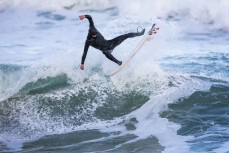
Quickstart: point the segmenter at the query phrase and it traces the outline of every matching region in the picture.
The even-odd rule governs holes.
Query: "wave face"
[[[169,110],[162,113],[162,117],[165,117],[174,122],[181,124],[183,126],[176,132],[180,135],[194,135],[195,139],[190,142],[195,144],[192,146],[192,150],[199,152],[203,152],[206,150],[212,151],[217,148],[216,146],[221,144],[228,140],[228,119],[229,121],[228,114],[228,98],[229,90],[228,86],[218,85],[213,85],[209,91],[205,92],[201,91],[197,91],[187,98],[181,99],[177,103],[169,105]],[[200,148],[200,145],[205,146]],[[217,133],[214,131],[218,131]]]
[[[185,2],[175,1],[171,2],[155,0],[132,1],[76,0],[69,0],[56,3],[54,0],[39,1],[19,0],[2,0],[0,4],[0,18],[5,22],[0,22],[1,31],[0,50],[0,152],[132,152],[156,152],[171,153],[201,152],[224,153],[228,152],[228,128],[229,62],[228,28],[229,22],[227,15],[228,2],[224,0],[195,2],[191,0]],[[91,14],[98,30],[108,39],[130,32],[135,32],[139,26],[149,29],[155,22],[160,30],[153,40],[147,43],[143,48],[123,70],[114,77],[108,77],[109,73],[116,68],[115,64],[106,59],[101,52],[90,47],[88,52],[84,71],[79,70],[79,66],[88,29],[88,21],[79,21],[78,16],[82,14]],[[143,38],[138,37],[124,42],[113,51],[113,55],[123,61]]]

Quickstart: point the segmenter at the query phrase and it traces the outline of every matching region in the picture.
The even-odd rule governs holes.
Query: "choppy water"
[[[206,1],[196,2],[189,0],[185,2],[177,1],[172,2],[158,1],[112,1],[96,0],[98,1],[69,0],[59,3],[53,0],[43,1],[9,0],[0,2],[0,92],[0,152],[120,152],[140,152],[187,153],[192,152],[229,153],[229,36],[229,21],[226,15],[229,3],[223,0],[217,1]],[[88,21],[79,21],[78,16],[82,14],[91,14],[97,27],[107,39],[129,32],[135,31],[139,25],[148,29],[155,22],[160,30],[154,39],[147,44],[134,58],[126,68],[114,77],[106,77],[117,65],[106,59],[100,51],[90,48],[85,63],[85,71],[78,70],[88,29]],[[135,38],[127,40],[113,51],[113,55],[123,61],[142,38]]]

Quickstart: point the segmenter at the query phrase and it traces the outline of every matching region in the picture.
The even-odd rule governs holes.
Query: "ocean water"
[[[54,0],[0,0],[0,152],[56,152],[69,152],[86,153],[90,152],[125,153],[129,152],[148,153],[229,153],[229,20],[227,16],[229,5],[228,0],[205,0],[199,1],[189,0],[185,1],[177,0],[172,1],[158,0],[69,0],[58,2]],[[118,66],[110,61],[99,51],[90,47],[88,53],[85,64],[85,70],[81,71],[79,67],[88,29],[88,20],[79,20],[78,15],[89,14],[93,17],[95,25],[105,38],[110,39],[125,33],[137,31],[138,25],[148,30],[154,22],[160,29],[152,41],[148,42],[143,48],[123,70],[112,78],[107,76]],[[113,51],[113,55],[123,61],[142,39],[142,36],[125,41]]]

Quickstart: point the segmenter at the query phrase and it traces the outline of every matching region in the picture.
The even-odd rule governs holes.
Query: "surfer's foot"
[[[120,67],[122,65],[122,61],[118,61],[117,63]]]
[[[145,31],[145,29],[143,29],[140,33],[140,35],[144,35]]]
[[[137,29],[137,35],[140,36],[144,35],[145,31],[145,29],[143,29],[143,28],[139,26]],[[139,28],[142,29],[140,33],[139,31]]]

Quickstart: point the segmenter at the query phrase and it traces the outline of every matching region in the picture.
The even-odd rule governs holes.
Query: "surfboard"
[[[155,28],[155,25],[157,24],[153,24],[151,28],[147,34],[136,47],[130,54],[127,59],[123,62],[123,64],[116,69],[109,75],[110,77],[113,76],[119,72],[129,63],[136,53],[140,51],[143,46],[144,46],[146,42],[150,41],[153,37],[154,36],[152,35],[157,33],[157,30],[159,30],[159,28]]]

